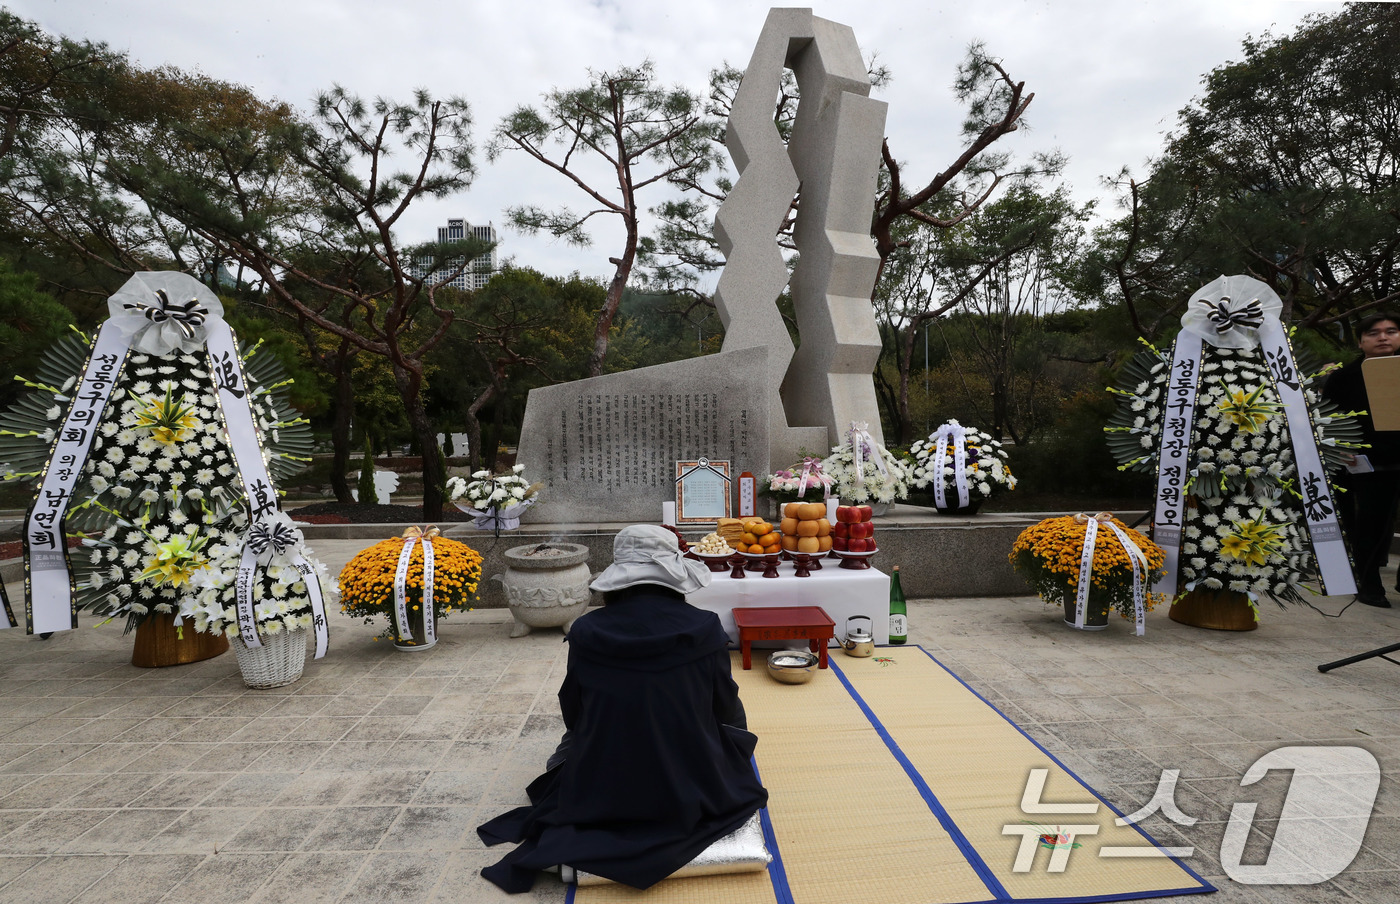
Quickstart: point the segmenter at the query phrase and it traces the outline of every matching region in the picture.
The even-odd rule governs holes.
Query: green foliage
[[[38,281],[32,274],[16,272],[10,263],[0,257],[0,359],[13,374],[30,374],[35,372],[41,355],[64,334],[73,320],[71,313],[50,296],[38,290]],[[19,383],[8,382],[0,385],[0,408],[8,407],[19,394]]]

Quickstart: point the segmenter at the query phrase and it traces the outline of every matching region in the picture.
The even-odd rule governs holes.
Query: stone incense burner
[[[561,627],[566,635],[575,619],[582,615],[589,604],[591,596],[589,585],[592,576],[587,565],[589,549],[581,544],[558,542],[529,544],[511,548],[504,553],[508,566],[504,574],[493,575],[491,579],[500,581],[509,607],[516,621],[509,636],[521,638],[536,628]]]

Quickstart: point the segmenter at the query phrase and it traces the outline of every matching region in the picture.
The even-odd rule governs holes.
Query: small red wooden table
[[[743,669],[751,669],[751,648],[753,640],[807,639],[811,650],[819,656],[819,669],[826,669],[828,664],[827,641],[834,639],[834,621],[820,606],[797,606],[793,607],[736,607],[731,610],[739,635]]]

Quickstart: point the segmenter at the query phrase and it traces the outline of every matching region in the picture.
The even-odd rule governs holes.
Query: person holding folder
[[[1361,320],[1357,328],[1360,356],[1329,375],[1322,390],[1323,397],[1337,404],[1342,411],[1366,411],[1358,417],[1363,439],[1371,448],[1365,452],[1350,456],[1346,471],[1337,477],[1336,484],[1345,490],[1339,497],[1339,514],[1351,548],[1358,590],[1357,599],[1365,605],[1391,608],[1379,572],[1387,563],[1397,506],[1400,501],[1400,431],[1378,431],[1374,428],[1370,404],[1362,371],[1362,362],[1369,358],[1395,355],[1400,349],[1400,316],[1378,312]]]

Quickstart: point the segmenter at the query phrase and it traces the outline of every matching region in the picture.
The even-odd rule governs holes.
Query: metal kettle
[[[846,655],[859,658],[871,657],[875,649],[873,638],[873,623],[871,617],[860,615],[854,615],[847,618],[846,639],[839,642]],[[866,629],[862,630],[852,626],[851,622],[863,619],[867,624]]]

